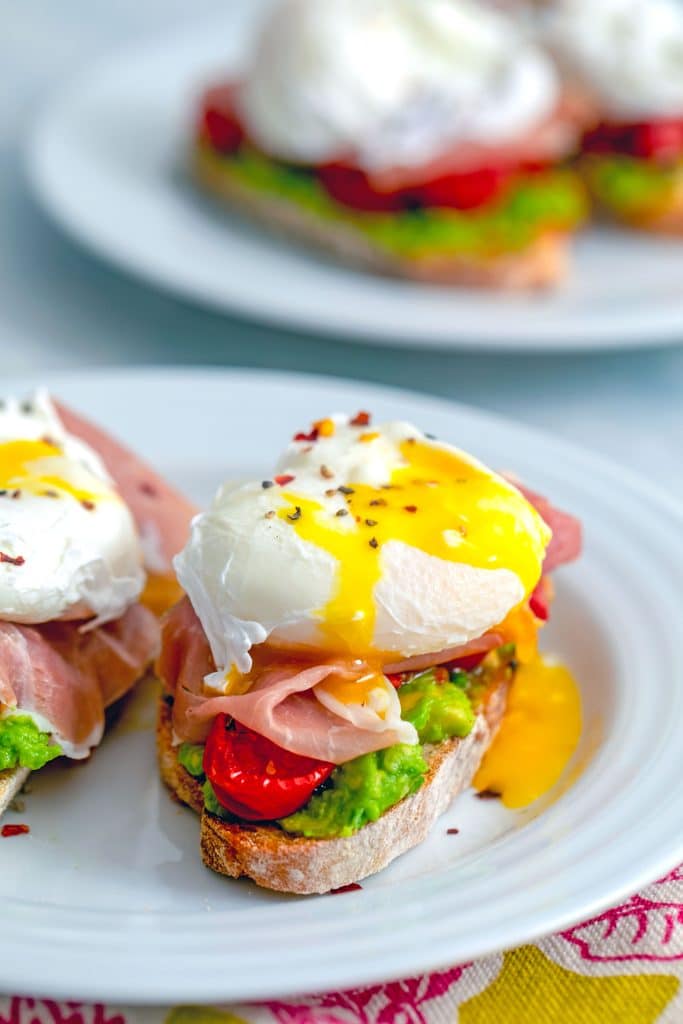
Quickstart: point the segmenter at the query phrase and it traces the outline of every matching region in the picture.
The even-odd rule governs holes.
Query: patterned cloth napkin
[[[23,997],[0,998],[0,1024],[656,1024],[683,1024],[683,865],[626,902],[564,932],[534,944],[421,977],[332,994],[243,1006],[152,1008],[141,1009],[57,1002]]]

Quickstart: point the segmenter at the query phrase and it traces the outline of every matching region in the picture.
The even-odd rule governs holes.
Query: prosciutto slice
[[[359,672],[336,663],[303,666],[294,662],[265,670],[245,695],[206,697],[203,692],[203,678],[215,669],[207,640],[189,600],[185,598],[169,614],[163,628],[162,654],[157,664],[157,670],[167,689],[174,694],[173,723],[177,739],[190,742],[204,742],[216,715],[224,713],[288,750],[306,756],[339,764],[365,754],[405,740],[401,725],[388,720],[385,727],[362,728],[328,709],[315,697],[314,688],[332,676],[354,678]]]
[[[132,606],[118,621],[84,633],[79,624],[62,622],[36,626],[25,626],[0,621],[0,702],[7,707],[21,711],[33,717],[42,729],[49,731],[67,756],[77,759],[85,758],[103,737],[105,708],[129,690],[153,658],[158,648],[159,631],[155,617],[142,606]]]
[[[524,486],[517,481],[512,480],[527,500],[536,510],[552,531],[552,538],[546,552],[543,568],[544,575],[560,566],[578,558],[582,549],[582,528],[580,520],[552,505],[549,500]]]
[[[55,402],[55,407],[66,429],[89,445],[99,454],[125,502],[129,506],[137,525],[143,545],[147,569],[153,573],[166,574],[172,571],[172,559],[182,548],[187,540],[190,522],[198,508],[159,476],[152,468],[135,454],[104,431],[59,402]]]

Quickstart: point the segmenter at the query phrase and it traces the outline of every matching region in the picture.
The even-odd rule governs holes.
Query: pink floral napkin
[[[656,1024],[683,1024],[683,865],[617,907],[543,941],[425,976],[338,993],[241,1006],[146,1008],[142,1009],[57,1002],[24,997],[0,997],[0,1024],[457,1024]]]

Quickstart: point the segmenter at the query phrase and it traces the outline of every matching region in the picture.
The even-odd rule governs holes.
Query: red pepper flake
[[[82,499],[81,502],[82,507],[88,511],[93,511],[95,508],[95,503],[88,499]]]
[[[483,800],[488,800],[499,799],[502,795],[502,793],[496,790],[488,788],[480,791],[476,793],[476,798]]]
[[[6,824],[1,828],[0,835],[4,838],[11,837],[30,833],[30,827],[25,824]]]
[[[289,474],[282,474],[274,477],[275,483],[280,486],[284,486],[294,480],[296,476]]]
[[[158,491],[156,487],[151,483],[147,481],[142,481],[139,485],[139,491],[143,494],[149,497],[154,498],[158,497]]]
[[[21,566],[25,564],[25,558],[19,555],[14,557],[0,551],[0,563],[7,563],[16,566]]]
[[[353,891],[357,891],[362,889],[361,884],[355,882],[333,889],[331,889],[328,894],[333,895],[341,894]]]
[[[455,835],[459,834],[460,830],[457,828],[448,828],[447,830],[447,834],[450,835]]]
[[[371,414],[366,411],[359,411],[350,421],[350,426],[363,427],[368,426],[371,421]]]
[[[408,506],[404,506],[404,510],[410,513],[415,513],[418,511],[417,506],[413,505],[406,505]]]
[[[294,442],[314,442],[318,440],[319,434],[318,428],[314,426],[309,433],[300,431],[295,434],[293,438]]]
[[[369,544],[371,548],[376,549],[377,549],[379,545],[378,540],[374,537],[370,539]]]

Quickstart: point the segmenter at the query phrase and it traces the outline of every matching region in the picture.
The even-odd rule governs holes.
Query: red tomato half
[[[214,148],[221,152],[230,153],[239,148],[245,137],[245,133],[241,123],[235,111],[235,95],[236,85],[226,85],[209,89],[203,97],[200,128]]]
[[[584,136],[583,147],[585,152],[606,154],[618,153],[643,159],[656,159],[663,160],[674,159],[683,154],[683,119],[628,124],[602,123]]]
[[[219,802],[230,812],[242,818],[253,821],[277,819],[293,813],[304,805],[317,787],[329,777],[336,765],[289,752],[262,736],[235,722],[233,728],[227,729],[228,717],[222,714],[217,716],[206,743],[203,767]]]
[[[474,209],[491,201],[497,197],[510,177],[510,172],[503,168],[487,167],[475,170],[447,174],[424,184],[418,189],[418,196],[424,206],[452,208],[464,210]]]
[[[341,204],[353,209],[365,212],[396,212],[405,208],[410,196],[404,190],[378,191],[371,183],[367,174],[359,168],[341,163],[330,163],[317,168],[318,178],[331,197]]]

